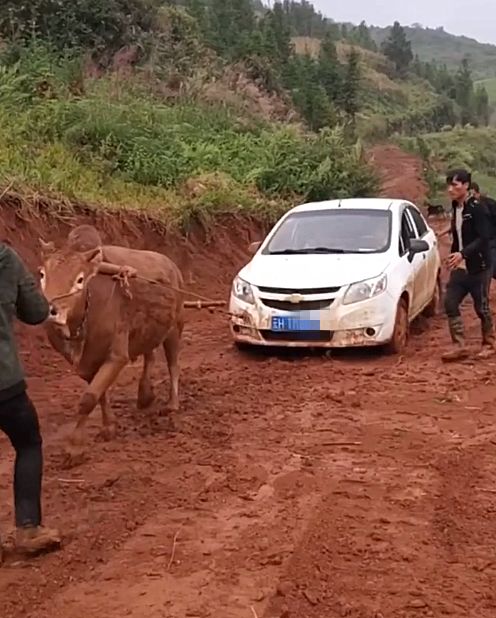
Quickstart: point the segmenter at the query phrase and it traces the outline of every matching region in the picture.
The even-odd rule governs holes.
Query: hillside
[[[355,112],[348,107],[352,97],[333,107],[322,88],[312,92],[306,86],[312,77],[296,58],[275,55],[284,51],[284,39],[263,54],[259,51],[277,34],[277,23],[272,24],[273,13],[267,13],[264,31],[253,22],[245,48],[238,49],[240,35],[226,38],[222,12],[215,31],[204,29],[191,13],[172,7],[154,9],[145,17],[138,0],[121,0],[136,12],[123,16],[111,5],[104,7],[107,29],[97,30],[98,38],[88,40],[87,28],[96,27],[92,20],[92,0],[78,4],[80,12],[76,17],[69,8],[56,15],[61,21],[49,20],[40,12],[39,31],[35,41],[22,12],[11,14],[19,24],[15,42],[6,42],[0,57],[0,135],[3,147],[0,153],[0,183],[19,190],[42,192],[111,209],[140,209],[165,221],[187,227],[193,218],[208,221],[217,215],[240,212],[271,220],[297,201],[353,195],[372,195],[378,183],[357,140],[345,127],[346,117]],[[78,27],[67,40],[65,33],[77,17]],[[281,67],[292,64],[292,74],[286,78]],[[240,16],[238,27],[243,33],[247,22]],[[25,35],[25,43],[19,47],[19,33]],[[130,30],[129,19],[136,21]],[[254,45],[260,50],[253,56]]]
[[[435,29],[411,26],[405,28],[407,36],[411,42],[414,53],[418,55],[421,60],[429,62],[434,60],[440,64],[445,64],[450,70],[456,70],[464,58],[468,58],[476,78],[481,79],[496,76],[496,45],[484,44],[465,36],[459,36],[448,33],[442,28]],[[370,31],[374,40],[380,45],[387,37],[391,28],[383,28],[371,26]]]
[[[360,110],[357,116],[357,128],[360,135],[368,141],[387,138],[394,133],[416,133],[420,131],[431,130],[437,123],[437,129],[449,122],[449,118],[441,119],[444,100],[427,80],[413,74],[409,75],[407,79],[398,79],[395,75],[394,64],[381,53],[359,47],[354,47],[359,54],[361,67],[360,102]],[[310,54],[313,58],[318,58],[321,46],[321,39],[307,37],[294,37],[292,40],[297,54]],[[340,40],[336,45],[337,56],[343,63],[353,48],[349,43]]]
[[[429,71],[425,64],[398,69],[394,59],[378,52],[364,24],[337,37],[329,22],[318,18],[309,3],[275,3],[271,10],[254,9],[250,0],[238,0],[231,4],[209,0],[185,0],[182,6],[160,6],[147,0],[115,0],[102,6],[95,0],[81,0],[70,6],[41,0],[28,16],[16,0],[8,0],[9,20],[0,18],[0,183],[23,192],[37,191],[110,209],[140,209],[165,221],[187,227],[194,218],[210,223],[218,214],[241,213],[271,221],[295,202],[340,197],[374,195],[378,189],[378,177],[367,161],[365,147],[394,135],[411,136],[439,131],[458,124],[487,125],[488,115],[474,95],[460,100],[449,71]],[[294,30],[310,30],[317,24],[321,37],[293,37]],[[472,77],[466,70],[467,93],[473,88]]]
[[[463,167],[472,171],[473,177],[481,186],[482,191],[496,197],[496,128],[477,129],[473,128],[457,128],[451,131],[436,133],[429,133],[415,137],[397,137],[396,142],[401,148],[419,156],[423,159],[425,179],[429,186],[430,198],[434,200],[443,200],[445,187],[444,179],[447,168]]]
[[[464,58],[468,58],[476,79],[483,79],[496,76],[496,45],[481,43],[469,37],[456,35],[446,32],[443,27],[427,28],[419,24],[404,26],[408,41],[412,43],[413,52],[424,62],[434,62],[447,66],[449,70],[456,72]],[[332,8],[327,9],[325,16],[316,10],[310,2],[296,2],[292,0],[285,0],[283,6],[289,17],[290,30],[294,36],[320,39],[330,32],[335,40],[340,39],[368,49],[378,48],[391,33],[391,26],[387,27],[367,26],[364,20],[361,24],[340,23],[333,20]],[[266,8],[270,4],[265,2]]]

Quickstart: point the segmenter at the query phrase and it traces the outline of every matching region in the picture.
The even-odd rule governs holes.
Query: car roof
[[[350,198],[348,199],[323,201],[317,202],[312,202],[299,205],[290,210],[288,214],[295,212],[305,212],[340,209],[356,209],[379,210],[395,210],[406,203],[411,204],[408,200],[384,198]]]

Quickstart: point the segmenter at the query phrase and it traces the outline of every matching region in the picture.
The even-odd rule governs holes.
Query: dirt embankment
[[[375,167],[382,181],[381,196],[386,197],[407,199],[422,207],[428,189],[423,177],[422,161],[418,158],[401,150],[393,145],[386,144],[373,147],[368,153],[370,163]]]
[[[161,395],[152,410],[136,411],[137,368],[127,368],[113,392],[112,403],[118,415],[119,435],[111,444],[95,440],[99,417],[92,421],[89,460],[76,470],[62,470],[60,451],[64,434],[73,421],[80,382],[53,352],[38,329],[21,329],[22,352],[29,376],[31,395],[38,407],[45,441],[46,459],[44,493],[46,522],[60,527],[66,538],[61,552],[25,563],[9,561],[0,571],[1,618],[188,618],[408,618],[425,617],[492,618],[496,615],[496,571],[492,549],[496,534],[495,457],[493,362],[444,367],[438,356],[447,339],[443,317],[417,324],[406,356],[390,359],[374,353],[341,353],[329,359],[319,354],[243,355],[233,349],[223,314],[190,311],[182,357],[181,411],[171,417],[158,416],[166,391],[164,363],[156,364],[155,373]],[[255,224],[229,219],[208,234],[198,228],[187,240],[155,230],[150,222],[99,217],[96,222],[106,238],[139,247],[156,248],[192,265],[192,288],[209,296],[226,298],[233,273],[247,259],[246,246],[260,231]],[[37,263],[37,237],[62,238],[71,222],[19,219],[9,203],[0,210],[0,237],[11,241],[33,268]],[[375,156],[391,183],[388,191],[420,191],[413,159],[382,149]],[[11,453],[5,440],[0,437],[0,527],[3,532],[11,526]],[[477,323],[470,319],[469,335],[478,336]]]

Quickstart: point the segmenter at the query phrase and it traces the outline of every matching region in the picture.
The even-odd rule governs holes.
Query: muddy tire
[[[395,324],[393,334],[391,340],[384,348],[385,354],[402,354],[406,348],[408,341],[409,330],[408,309],[408,305],[406,300],[402,298],[399,302],[397,309]]]
[[[440,276],[438,274],[435,290],[432,298],[430,302],[427,306],[424,311],[424,315],[429,318],[435,317],[439,314],[441,306],[442,292],[442,288]]]

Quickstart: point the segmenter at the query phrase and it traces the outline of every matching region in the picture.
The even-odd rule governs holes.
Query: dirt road
[[[119,438],[108,445],[95,439],[100,419],[93,418],[89,461],[70,472],[62,470],[60,451],[64,434],[71,427],[81,383],[55,355],[40,332],[22,330],[23,354],[30,378],[31,395],[39,407],[46,447],[45,521],[61,528],[65,536],[64,551],[29,562],[9,562],[0,572],[0,615],[4,618],[314,618],[399,618],[455,616],[461,618],[493,618],[496,614],[496,564],[493,547],[496,536],[496,430],[494,426],[495,362],[487,361],[451,367],[442,366],[438,355],[448,339],[443,318],[416,323],[408,353],[402,358],[385,358],[376,353],[340,353],[331,358],[320,355],[242,355],[232,348],[224,316],[191,311],[183,357],[182,410],[171,418],[159,416],[161,401],[151,411],[136,411],[137,369],[129,368],[112,393],[119,420]],[[206,260],[194,270],[194,288],[212,295],[227,294],[230,277],[246,256],[240,245],[252,239],[253,228],[239,227],[234,238],[226,227],[209,238],[191,240],[194,265]],[[13,214],[3,210],[3,236],[10,237],[33,265],[39,222],[13,225]],[[10,450],[0,438],[0,530],[11,528]],[[139,242],[157,246],[160,236],[150,233]],[[155,368],[157,380],[165,381],[165,365]],[[477,341],[477,325],[470,319],[470,335]],[[180,251],[172,238],[166,249]],[[119,223],[122,238],[131,233]]]

